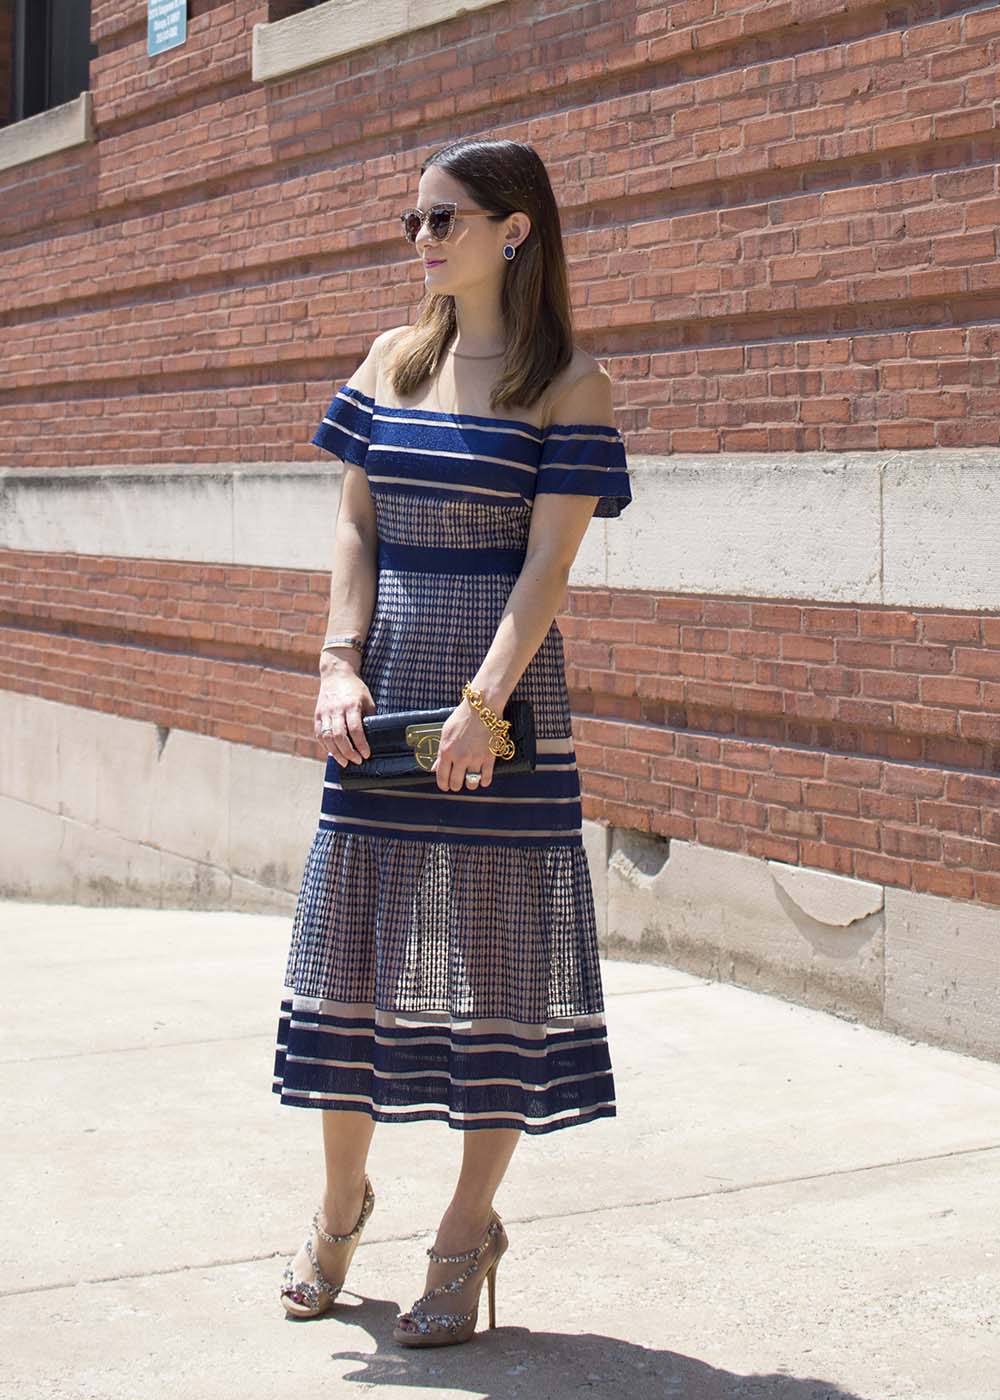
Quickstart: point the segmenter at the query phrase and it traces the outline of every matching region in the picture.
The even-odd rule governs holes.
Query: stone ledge
[[[276,22],[253,25],[252,79],[260,82],[276,80],[407,33],[441,23],[468,12],[491,8],[501,0],[379,0],[375,5],[369,0],[328,0],[325,4]]]
[[[37,160],[94,140],[92,94],[89,89],[70,101],[0,129],[0,170],[9,169],[30,161]]]
[[[1000,908],[904,890],[701,845],[613,828],[601,839],[599,823],[584,822],[599,829],[588,838],[603,956],[662,964],[792,1001],[882,1030],[1000,1062]],[[599,868],[601,851],[608,850],[606,869]]]
[[[629,456],[634,500],[620,520],[593,519],[570,573],[571,586],[662,592],[974,611],[1000,611],[1000,573],[994,564],[1000,531],[1000,450],[917,452]],[[325,454],[317,461],[0,469],[0,548],[287,567],[330,569],[333,527],[342,467],[338,459]]]

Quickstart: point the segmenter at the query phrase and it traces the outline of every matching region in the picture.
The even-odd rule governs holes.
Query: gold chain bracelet
[[[492,736],[489,743],[489,750],[497,757],[507,759],[514,758],[515,746],[508,736],[510,721],[504,720],[491,709],[483,704],[482,691],[473,688],[470,683],[464,683],[462,695],[476,711],[490,730]]]

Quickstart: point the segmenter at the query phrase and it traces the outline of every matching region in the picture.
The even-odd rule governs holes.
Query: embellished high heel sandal
[[[393,1339],[406,1346],[426,1346],[458,1344],[470,1340],[476,1331],[480,1295],[484,1281],[489,1285],[489,1328],[495,1328],[495,1282],[497,1266],[509,1243],[504,1225],[494,1210],[483,1243],[468,1251],[451,1256],[442,1255],[430,1247],[426,1252],[432,1261],[438,1263],[467,1263],[468,1267],[464,1269],[451,1281],[428,1290],[413,1304],[409,1312],[398,1314]],[[427,1312],[424,1305],[435,1296],[456,1292],[473,1274],[481,1272],[471,1310],[464,1313]],[[415,1330],[407,1330],[399,1326],[403,1322],[410,1322]]]
[[[291,1261],[284,1272],[280,1297],[287,1313],[295,1317],[316,1317],[325,1312],[343,1288],[353,1255],[363,1229],[372,1211],[375,1197],[366,1174],[363,1204],[356,1224],[349,1233],[341,1235],[328,1234],[319,1224],[319,1208],[314,1214],[312,1225],[319,1236],[329,1244],[350,1244],[341,1284],[333,1285],[325,1276],[321,1270],[311,1236],[305,1241],[305,1248],[315,1273],[315,1282],[299,1281],[294,1278]]]

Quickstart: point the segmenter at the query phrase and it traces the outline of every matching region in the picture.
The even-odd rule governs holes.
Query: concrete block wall
[[[326,612],[338,467],[308,441],[325,406],[381,329],[411,320],[424,284],[395,220],[429,151],[465,132],[530,140],[547,162],[560,202],[578,340],[610,370],[637,501],[621,520],[591,524],[561,613],[592,865],[606,948],[665,959],[1000,1058],[991,1005],[1000,1004],[1000,442],[997,100],[1000,4],[796,5],[539,0],[410,0],[406,6],[196,0],[185,45],[149,60],[143,0],[92,0],[91,140],[0,171],[0,293],[6,313],[0,391],[0,692],[22,757],[0,759],[4,892],[103,900],[288,902],[315,813],[321,764],[312,729],[316,653]],[[275,832],[233,833],[238,778],[272,792],[276,764],[302,808]],[[61,758],[25,785],[25,762],[52,740],[56,707]],[[79,746],[113,767],[98,779]]]

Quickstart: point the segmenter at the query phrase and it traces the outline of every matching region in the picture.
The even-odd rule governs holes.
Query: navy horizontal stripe
[[[446,1036],[436,1041],[421,1040],[419,1045],[402,1040],[389,1043],[362,1035],[331,1034],[303,1024],[291,1025],[291,1020],[302,1021],[300,1012],[287,1020],[286,1052],[304,1062],[326,1059],[346,1061],[390,1074],[407,1070],[406,1079],[411,1085],[430,1084],[430,1097],[434,1097],[432,1081],[444,1069],[456,1079],[469,1081],[464,1087],[468,1095],[483,1087],[481,1081],[512,1078],[525,1088],[540,1093],[549,1093],[551,1080],[587,1077],[593,1081],[608,1073],[610,1061],[606,1035],[592,1034],[589,1044],[578,1047],[551,1047],[544,1055],[524,1056],[513,1050],[501,1053],[486,1051],[464,1052]],[[590,1084],[586,1090],[574,1089],[575,1094],[586,1093],[592,1100],[604,1092],[604,1084]],[[427,1067],[426,1075],[412,1072]],[[322,1072],[334,1067],[316,1066]],[[426,1099],[427,1087],[419,1096]]]
[[[531,500],[535,488],[536,464],[532,463],[530,469],[485,457],[481,448],[477,453],[467,445],[460,449],[468,455],[450,457],[446,452],[460,450],[453,445],[446,451],[435,433],[408,436],[405,444],[393,444],[390,438],[370,443],[365,463],[373,490],[395,490],[403,486],[417,486],[426,491],[466,491],[502,502],[506,499]]]
[[[403,1033],[386,1040],[384,1026],[376,1027],[374,1016],[348,1019],[358,1033],[337,1033],[323,1027],[324,1018],[310,1009],[293,1007],[291,997],[281,1001],[272,1089],[286,1103],[363,1109],[380,1121],[413,1121],[435,1117],[463,1127],[509,1126],[530,1132],[546,1132],[601,1116],[615,1116],[615,1089],[603,1017],[599,1024],[567,1033],[559,1030],[531,1043],[536,1054],[519,1054],[517,1049],[462,1051],[462,1034],[441,1023],[401,1029]],[[498,1042],[496,1034],[484,1040]]]
[[[524,438],[537,444],[542,438],[545,431],[524,420],[500,418],[494,416],[470,414],[452,414],[442,411],[391,406],[378,404],[376,417],[390,426],[398,419],[398,426],[412,427],[415,423],[429,427],[444,428],[457,436],[467,428],[473,431],[483,431],[495,434],[511,442]]]
[[[332,453],[370,469],[373,490],[414,490],[451,499],[463,492],[502,504],[518,499],[530,502],[539,492],[596,495],[595,516],[617,516],[632,500],[626,456],[618,428],[608,424],[554,423],[541,430],[524,420],[377,405],[374,399],[348,383],[337,392],[312,441]]]
[[[396,570],[456,574],[519,574],[527,554],[524,550],[493,548],[421,547],[383,541],[379,543],[378,559],[379,567]]]
[[[455,810],[459,804],[468,804],[468,811],[477,811],[495,804],[488,800],[492,795],[507,798],[528,797],[543,805],[552,798],[579,797],[579,775],[572,755],[538,753],[534,772],[504,773],[502,759],[496,759],[493,779],[488,787],[447,793],[441,792],[434,777],[402,788],[350,790],[343,787],[340,780],[341,767],[331,755],[327,762],[324,782],[345,801],[375,802],[384,794],[396,801],[404,793],[408,811],[412,804],[422,798],[433,799],[449,804],[449,810]],[[530,808],[528,803],[516,803],[516,810]],[[368,815],[359,808],[357,815]]]
[[[530,800],[510,806],[505,802],[486,801],[493,788],[443,793],[434,785],[433,792],[425,792],[422,784],[405,785],[406,796],[399,796],[405,790],[391,786],[351,791],[332,785],[324,788],[322,809],[324,817],[337,815],[404,824],[432,824],[459,827],[507,829],[516,826],[531,835],[532,829],[572,830],[580,827],[580,805],[574,793],[566,802],[546,802],[544,796],[533,794]]]
[[[547,794],[534,792],[529,800],[511,805],[507,801],[491,802],[492,784],[485,789],[442,792],[434,781],[432,790],[426,790],[423,783],[395,787],[350,790],[334,784],[324,785],[321,813],[328,817],[344,816],[407,826],[418,824],[466,828],[506,830],[515,827],[530,835],[533,830],[577,830],[581,823],[581,805],[575,794],[568,794],[569,800],[561,802],[546,801]]]
[[[518,831],[512,834],[487,830],[473,831],[457,826],[438,825],[409,828],[402,826],[398,821],[390,827],[367,824],[363,820],[340,814],[335,818],[321,817],[318,823],[319,830],[343,832],[388,839],[421,841],[451,845],[477,845],[526,848],[582,847],[583,841],[581,828],[565,832],[530,834]]]
[[[534,772],[503,773],[503,760],[496,760],[492,782],[485,788],[441,792],[434,777],[406,786],[352,790],[341,785],[339,763],[331,756],[327,758],[319,824],[327,829],[342,828],[364,834],[415,840],[449,840],[476,843],[493,841],[517,845],[543,845],[547,842],[575,845],[582,843],[582,806],[574,752],[538,752]]]
[[[310,442],[357,466],[364,466],[370,441],[374,399],[350,385],[344,385],[335,396]]]
[[[574,494],[600,497],[593,513],[597,517],[617,517],[632,498],[627,472],[615,472],[604,469],[575,467],[565,468],[550,465],[540,472],[536,487],[535,497],[546,494]]]
[[[396,814],[410,821],[410,814],[419,811],[426,815],[440,813],[455,820],[480,825],[490,811],[516,799],[507,814],[536,815],[533,808],[543,809],[547,817],[549,807],[567,808],[579,795],[579,778],[577,769],[551,776],[551,783],[542,784],[538,770],[507,775],[496,773],[502,760],[497,759],[493,779],[487,786],[444,791],[438,787],[435,776],[398,787],[391,784],[361,789],[346,787],[338,779],[331,779],[324,791],[330,793],[331,810],[348,810],[351,803],[359,803],[355,815],[377,815],[380,800],[405,801],[405,809],[395,809]],[[427,807],[430,802],[438,804],[436,808]]]
[[[548,428],[538,464],[539,469],[535,493],[595,495],[599,497],[594,513],[598,517],[617,517],[631,500],[631,489],[624,447],[617,429],[606,425],[554,424]]]
[[[314,1091],[310,1097],[296,1097],[295,1090],[283,1088],[280,1082],[272,1084],[272,1091],[280,1095],[282,1103],[321,1109],[345,1111],[363,1109],[375,1122],[412,1123],[427,1121],[441,1121],[456,1129],[517,1129],[528,1134],[543,1134],[575,1124],[583,1124],[604,1117],[612,1118],[616,1116],[616,1108],[609,1104],[601,1104],[588,1111],[582,1111],[549,1123],[536,1123],[511,1116],[485,1116],[469,1122],[443,1108],[388,1111],[372,1107],[368,1108],[354,1099],[349,1099]]]

